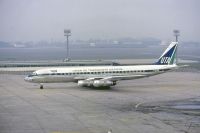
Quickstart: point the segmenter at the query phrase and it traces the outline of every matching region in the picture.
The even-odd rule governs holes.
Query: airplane
[[[130,80],[148,77],[164,73],[175,69],[179,67],[177,64],[177,50],[178,42],[171,42],[171,43],[168,47],[160,57],[157,62],[154,63],[149,65],[134,65],[106,66],[86,66],[66,67],[48,68],[35,71],[30,75],[26,76],[24,80],[30,82],[36,83],[40,83],[40,89],[43,89],[43,83],[75,82],[77,82],[78,86],[87,87],[108,87],[116,85],[118,81],[123,80]]]

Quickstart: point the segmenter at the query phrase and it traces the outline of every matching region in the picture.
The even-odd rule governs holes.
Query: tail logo
[[[178,43],[176,42],[172,42],[160,57],[156,63],[158,65],[171,65],[177,63],[175,61],[177,60],[174,58],[178,57],[176,55],[177,47]]]
[[[171,57],[162,57],[161,60],[161,64],[169,64],[171,60]]]

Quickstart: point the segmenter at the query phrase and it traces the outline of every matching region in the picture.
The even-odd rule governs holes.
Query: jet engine
[[[78,82],[78,86],[82,86],[91,87],[89,86],[97,87],[101,87],[112,86],[116,85],[116,82],[115,81],[103,80],[79,80]]]
[[[88,87],[93,85],[93,81],[87,80],[79,80],[78,82],[78,86],[88,86]]]
[[[94,80],[93,85],[95,87],[101,87],[112,86],[116,85],[116,82],[107,80]]]

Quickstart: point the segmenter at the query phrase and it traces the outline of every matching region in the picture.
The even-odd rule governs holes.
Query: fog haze
[[[172,33],[173,29],[179,29],[181,32],[181,40],[186,41],[200,41],[199,34],[200,36],[200,17],[198,13],[200,12],[200,1],[196,0],[150,0],[152,1],[144,0],[73,0],[0,0],[0,41],[30,41],[51,40],[64,41],[63,30],[65,28],[70,28],[72,31],[72,35],[71,39],[81,39],[86,40],[91,38],[108,39],[128,37],[135,38],[140,38],[151,37],[163,40],[169,40],[173,39]]]

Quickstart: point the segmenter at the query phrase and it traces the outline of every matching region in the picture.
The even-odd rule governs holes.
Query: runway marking
[[[135,105],[135,109],[136,109],[142,104],[144,103],[142,102],[140,103],[139,103]]]

